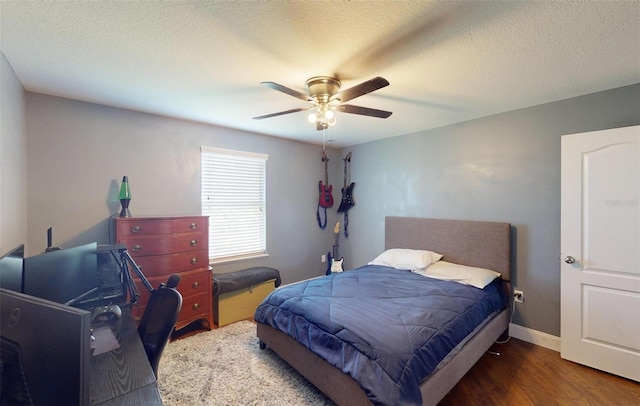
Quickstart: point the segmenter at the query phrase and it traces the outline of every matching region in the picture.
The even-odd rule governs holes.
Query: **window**
[[[209,216],[209,256],[211,262],[220,262],[257,256],[266,254],[266,162],[269,155],[201,146],[201,153],[201,207],[202,215]]]

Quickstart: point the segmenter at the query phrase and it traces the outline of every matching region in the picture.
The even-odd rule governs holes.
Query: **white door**
[[[561,356],[566,359],[631,379],[640,381],[640,125],[615,129],[563,136],[561,142],[561,323]]]

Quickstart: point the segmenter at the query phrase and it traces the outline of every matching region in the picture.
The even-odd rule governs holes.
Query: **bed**
[[[427,250],[442,254],[441,261],[497,271],[502,275],[482,290],[454,282],[434,280],[412,272],[371,265],[342,273],[290,285],[276,290],[256,310],[257,333],[261,348],[269,347],[338,405],[405,404],[435,405],[445,396],[496,340],[508,330],[509,318],[508,298],[511,262],[510,224],[504,223],[400,217],[385,217],[385,250],[398,249]],[[464,297],[478,294],[483,303],[491,303],[489,315],[469,327],[461,337],[463,327],[449,328],[452,319],[468,319],[480,316],[461,314],[444,320],[440,331],[424,327],[413,328],[411,316],[419,306],[408,305],[406,313],[395,314],[402,322],[376,321],[382,313],[394,313],[389,301],[379,300],[384,306],[371,316],[361,309],[373,307],[375,300],[344,298],[358,287],[384,279],[386,285],[374,291],[389,291],[394,298],[409,285],[420,286],[419,293],[432,289],[437,293],[446,285]],[[430,335],[428,340],[436,342],[437,350],[424,351],[421,344],[416,344],[422,355],[408,354],[408,360],[395,360],[382,353],[378,346],[378,337],[394,340],[399,353],[415,344],[416,338],[406,338],[404,332],[411,330]],[[351,326],[341,324],[340,300],[350,300],[355,318],[365,320],[370,327],[355,339]],[[310,309],[306,315],[304,309],[326,300],[337,300],[320,311]],[[299,303],[296,314],[276,306],[278,300],[284,303]],[[324,322],[316,319],[315,313],[330,312],[334,320]],[[444,309],[434,313],[437,319],[451,310]],[[449,300],[453,308],[467,300]],[[324,298],[325,288],[332,292],[333,299]],[[427,280],[434,287],[418,285]],[[487,307],[471,303],[468,308]],[[387,337],[394,332],[403,332],[396,337]],[[371,366],[364,358],[371,358],[375,365]],[[414,361],[424,356],[434,359]],[[402,279],[395,279],[395,274],[402,275]],[[366,293],[372,297],[373,289]]]

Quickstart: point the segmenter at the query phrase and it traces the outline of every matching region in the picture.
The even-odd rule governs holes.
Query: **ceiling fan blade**
[[[337,110],[342,112],[367,116],[382,118],[387,118],[392,115],[392,112],[364,107],[352,105],[344,105],[344,104],[337,107]]]
[[[270,88],[300,99],[304,101],[311,101],[311,98],[306,94],[297,91],[274,82],[261,82],[260,84]]]
[[[311,107],[304,107],[288,110],[275,113],[273,113],[261,116],[253,117],[254,120],[259,120],[278,116],[297,112],[305,111],[314,108],[314,106],[309,106]]]
[[[330,98],[335,101],[337,98],[341,102],[345,102],[369,93],[389,85],[389,82],[385,79],[381,77],[376,77],[360,84],[350,88],[339,92]]]

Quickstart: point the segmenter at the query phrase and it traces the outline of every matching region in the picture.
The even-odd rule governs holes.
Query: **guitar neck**
[[[329,159],[328,158],[323,151],[322,155],[322,159],[324,163],[325,167],[325,184],[328,185],[328,163]]]
[[[327,161],[329,160],[325,161],[325,184],[328,185],[328,174]]]
[[[343,159],[344,161],[344,188],[346,188],[348,184],[349,179],[348,178],[348,167],[350,163],[352,152],[349,152],[345,158]]]

